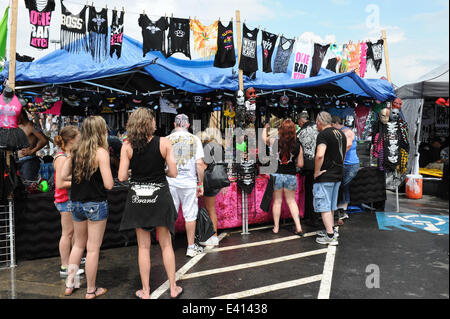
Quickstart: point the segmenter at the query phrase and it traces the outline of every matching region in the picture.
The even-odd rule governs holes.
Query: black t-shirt
[[[326,144],[326,149],[323,163],[320,170],[326,170],[326,172],[319,176],[315,181],[315,183],[333,182],[338,182],[342,180],[344,172],[344,162],[346,151],[346,136],[342,131],[331,127],[329,127],[320,132],[317,137],[316,148],[321,144]]]
[[[191,60],[190,49],[190,20],[181,18],[171,18],[169,23],[168,44],[168,48],[167,57],[169,57],[175,53],[179,52],[183,54]]]
[[[282,156],[280,152],[280,150],[278,154],[278,168],[276,172],[277,174],[296,175],[296,166],[297,158],[299,154],[300,150],[300,144],[297,142],[294,149],[290,152],[289,156]]]
[[[220,68],[224,68],[233,67],[236,63],[236,58],[234,46],[233,35],[233,24],[231,20],[226,28],[222,24],[220,20],[218,23],[217,50],[214,61],[214,66]]]
[[[239,65],[239,69],[243,70],[243,74],[247,76],[251,76],[258,70],[257,53],[257,37],[259,30],[258,28],[251,30],[248,29],[244,23],[243,25],[243,30],[242,45],[240,61]]]
[[[55,0],[48,0],[46,6],[39,11],[36,0],[25,0],[25,5],[29,10],[30,18],[30,22],[33,26],[30,38],[30,46],[40,49],[47,49],[49,42],[49,33],[50,29],[51,15],[55,8]]]
[[[166,17],[162,17],[155,22],[151,21],[146,14],[141,14],[139,20],[139,25],[142,29],[143,43],[143,55],[145,56],[147,52],[152,51],[159,51],[165,54],[165,31],[168,27],[168,22]]]
[[[264,31],[262,31],[262,40],[261,44],[263,51],[262,59],[263,63],[263,72],[267,73],[271,73],[272,71],[272,67],[271,65],[272,61],[272,57],[278,37],[276,34],[274,34]]]

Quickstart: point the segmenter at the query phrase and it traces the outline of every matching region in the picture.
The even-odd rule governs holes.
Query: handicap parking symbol
[[[421,214],[399,213],[380,212],[376,212],[378,224],[380,230],[392,230],[392,228],[396,228],[404,230],[411,232],[416,232],[410,228],[404,226],[409,226],[415,228],[438,234],[449,234],[449,216],[431,215]]]

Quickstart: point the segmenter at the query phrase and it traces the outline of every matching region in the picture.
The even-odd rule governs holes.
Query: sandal
[[[94,288],[96,289],[92,292],[86,292],[85,300],[86,299],[94,299],[102,295],[106,294],[107,290],[106,288]],[[87,297],[88,295],[93,296],[91,297]]]
[[[79,288],[71,287],[66,287],[64,294],[66,296],[70,296],[74,293],[73,292],[77,290]]]
[[[142,289],[139,290],[135,292],[137,293],[135,294],[138,299],[146,299],[148,298],[143,298],[144,293]],[[150,299],[150,295],[149,293],[149,297]]]
[[[171,299],[177,299],[183,294],[184,290],[184,289],[180,287],[181,289],[181,291],[174,297],[170,296]]]

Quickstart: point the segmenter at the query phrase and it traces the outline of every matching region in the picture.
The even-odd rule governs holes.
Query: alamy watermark
[[[367,288],[369,289],[376,288],[380,288],[380,269],[378,265],[374,264],[370,264],[368,265],[367,265],[365,270],[366,274],[367,274],[365,283]]]

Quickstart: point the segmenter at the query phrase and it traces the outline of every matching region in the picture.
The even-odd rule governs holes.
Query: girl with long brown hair
[[[131,115],[127,123],[127,131],[128,137],[122,146],[118,176],[119,181],[126,181],[129,177],[129,169],[131,169],[130,187],[120,227],[121,231],[135,228],[138,245],[138,259],[142,288],[135,293],[136,297],[140,299],[150,299],[150,255],[151,241],[150,230],[156,228],[165,268],[170,284],[170,298],[178,298],[184,290],[175,283],[175,258],[171,238],[175,233],[175,222],[178,216],[175,208],[166,177],[176,177],[178,173],[171,142],[167,138],[154,136],[155,126],[155,119],[150,110],[146,108],[138,108]]]
[[[300,224],[299,209],[295,197],[297,185],[296,167],[303,168],[303,151],[301,145],[296,140],[296,128],[294,123],[291,119],[286,119],[281,124],[278,130],[278,138],[267,138],[267,124],[263,131],[262,136],[265,143],[271,146],[278,154],[278,167],[276,173],[272,174],[275,178],[273,197],[273,205],[272,209],[274,224],[273,233],[279,233],[279,221],[281,213],[281,209],[283,194],[288,205],[295,224],[295,229],[294,233],[300,236],[304,235]]]
[[[106,288],[97,288],[95,284],[97,274],[99,254],[109,211],[106,190],[112,189],[114,183],[110,167],[107,138],[107,129],[105,120],[99,116],[85,118],[82,124],[80,140],[76,149],[72,151],[68,160],[64,164],[62,174],[63,180],[69,180],[72,175],[71,189],[72,211],[72,218],[74,222],[75,242],[70,255],[65,295],[71,295],[75,289],[79,288],[79,279],[76,275],[84,250],[87,249],[85,270],[87,283],[86,299],[93,299],[108,292]]]
[[[54,142],[58,147],[58,151],[55,156],[53,162],[55,181],[55,185],[54,202],[57,209],[60,213],[62,231],[59,243],[59,249],[61,261],[60,274],[61,277],[66,277],[68,273],[69,258],[73,240],[74,228],[71,213],[71,203],[67,189],[71,187],[71,181],[63,181],[61,174],[62,168],[68,157],[67,153],[77,146],[79,135],[79,130],[74,126],[69,125],[63,128],[60,133],[54,138]],[[80,269],[77,274],[84,273],[84,270]]]

